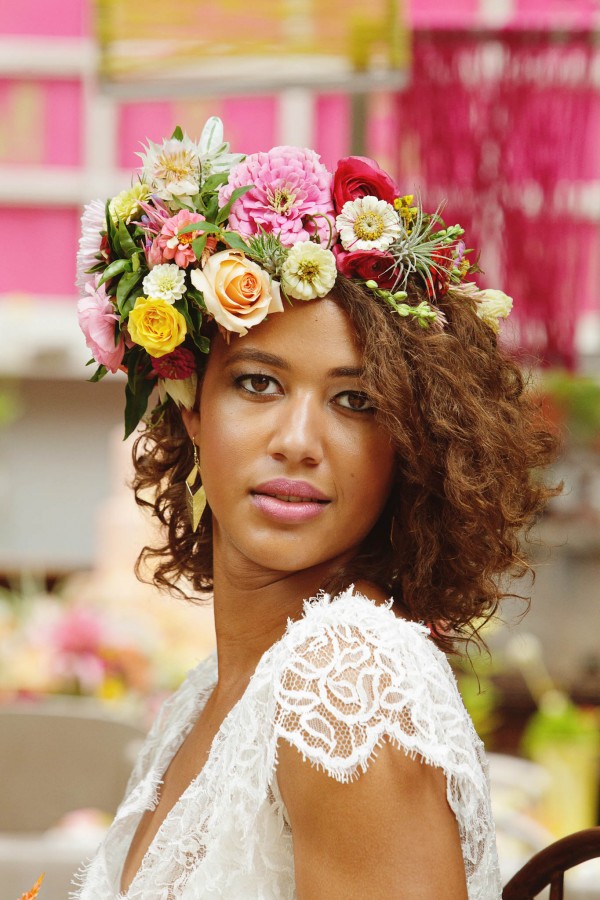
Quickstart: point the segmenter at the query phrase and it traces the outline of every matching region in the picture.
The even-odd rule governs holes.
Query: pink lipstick
[[[259,484],[251,493],[252,501],[256,508],[269,517],[287,523],[300,523],[316,517],[322,513],[330,501],[324,493],[307,482],[278,478]]]

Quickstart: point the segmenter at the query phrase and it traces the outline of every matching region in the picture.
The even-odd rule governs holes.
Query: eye
[[[257,373],[240,376],[236,378],[236,384],[248,393],[256,395],[274,395],[280,393],[279,386],[276,380],[272,377]]]
[[[347,391],[339,394],[334,398],[337,404],[343,408],[357,412],[373,412],[375,408],[373,403],[366,393],[358,391]]]

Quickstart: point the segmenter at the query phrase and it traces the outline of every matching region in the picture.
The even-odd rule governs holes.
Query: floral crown
[[[412,319],[422,328],[443,329],[446,318],[435,302],[451,288],[471,298],[478,314],[497,332],[499,319],[509,314],[513,301],[500,291],[481,291],[466,278],[478,268],[469,261],[461,226],[446,227],[438,211],[428,216],[410,194],[402,197],[392,178],[371,159],[353,156],[340,160],[332,175],[313,150],[284,146],[246,156],[230,153],[218,117],[207,121],[198,144],[177,128],[170,139],[144,147],[139,180],[106,203],[96,200],[84,208],[76,281],[84,294],[78,305],[79,323],[97,368],[90,381],[98,381],[109,371],[127,373],[125,431],[127,437],[146,414],[152,391],[157,385],[160,399],[150,418],[157,419],[170,399],[187,408],[194,406],[197,383],[197,353],[207,354],[210,344],[201,327],[205,318],[213,318],[228,340],[231,332],[243,335],[271,314],[284,311],[284,300],[308,301],[326,296],[333,288],[338,272],[366,286],[397,315]],[[412,276],[421,280],[427,299],[411,304],[406,288]]]

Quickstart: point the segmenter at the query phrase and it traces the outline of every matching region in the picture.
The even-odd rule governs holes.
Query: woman
[[[497,321],[511,306],[505,295],[475,289],[460,227],[447,228],[412,202],[372,160],[341,160],[333,179],[312,151],[281,147],[243,160],[228,153],[218,121],[210,120],[198,145],[182,134],[147,148],[140,184],[111,201],[105,220],[88,210],[79,262],[88,295],[80,304],[80,322],[100,367],[97,376],[123,365],[128,373],[126,431],[135,428],[157,380],[161,398],[136,443],[136,496],[165,526],[165,547],[144,554],[156,560],[155,583],[180,590],[184,578],[195,593],[213,590],[217,649],[164,705],[140,755],[125,798],[104,843],[80,881],[79,898],[300,898],[436,898],[493,900],[501,893],[483,749],[460,699],[445,653],[466,640],[495,609],[502,595],[497,576],[525,571],[517,538],[550,493],[529,474],[551,456],[552,442],[537,421],[518,369],[497,347]]]

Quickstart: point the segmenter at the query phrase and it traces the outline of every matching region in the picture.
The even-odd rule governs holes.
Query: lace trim
[[[386,740],[412,757],[441,768],[446,774],[448,802],[457,818],[470,898],[489,900],[500,888],[486,766],[482,745],[465,710],[447,659],[429,639],[427,627],[396,618],[389,605],[380,606],[351,590],[333,599],[326,594],[306,603],[304,619],[289,626],[285,644],[285,659],[274,687],[276,701],[275,734],[296,748],[306,760],[338,781],[349,782],[365,772],[381,746]]]

